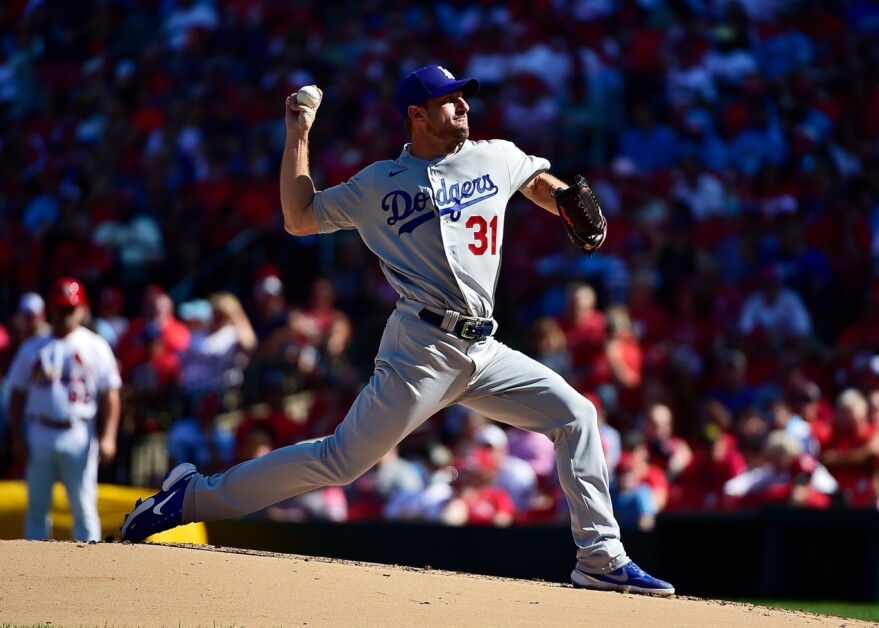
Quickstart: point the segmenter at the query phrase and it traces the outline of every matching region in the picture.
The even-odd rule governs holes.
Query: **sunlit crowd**
[[[45,290],[59,276],[74,276],[88,288],[89,326],[107,340],[116,354],[124,384],[118,461],[100,472],[105,482],[155,486],[169,466],[187,459],[209,474],[284,445],[331,434],[371,372],[377,339],[396,299],[370,253],[353,233],[294,239],[282,227],[276,182],[284,137],[283,99],[301,85],[315,83],[325,92],[312,134],[312,169],[318,188],[340,183],[372,161],[396,157],[406,138],[393,98],[399,76],[433,61],[482,84],[469,103],[472,139],[502,137],[550,161],[557,177],[587,176],[609,220],[608,239],[593,257],[575,251],[557,219],[515,196],[508,209],[496,314],[499,339],[550,365],[596,405],[617,516],[623,526],[650,530],[661,512],[724,511],[771,506],[877,509],[879,490],[879,83],[871,71],[879,57],[879,6],[870,1],[650,0],[557,0],[542,3],[278,2],[272,0],[20,1],[0,10],[0,378],[25,338],[48,332]],[[566,523],[568,511],[556,480],[554,451],[549,440],[454,405],[435,416],[356,482],[287,500],[257,515],[283,520],[421,520],[461,526]],[[5,385],[0,394],[0,477],[23,477],[8,453]]]

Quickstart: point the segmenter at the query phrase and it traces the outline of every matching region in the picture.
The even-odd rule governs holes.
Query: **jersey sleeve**
[[[330,233],[340,230],[349,230],[357,228],[366,188],[364,184],[364,175],[362,171],[345,182],[321,191],[317,191],[313,200],[313,206],[317,219],[320,234]]]
[[[526,154],[513,143],[506,141],[502,141],[509,170],[511,189],[516,190],[520,189],[537,175],[550,169],[550,162],[544,158]]]
[[[97,383],[99,390],[112,390],[121,388],[122,382],[117,360],[109,343],[101,337],[97,335],[96,342],[96,349],[99,357],[99,361],[103,366],[102,371],[99,376]]]

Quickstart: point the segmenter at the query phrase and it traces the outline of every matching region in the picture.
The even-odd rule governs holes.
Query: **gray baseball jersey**
[[[406,146],[398,159],[378,162],[364,169],[346,183],[317,193],[313,201],[321,232],[328,233],[341,229],[357,229],[367,247],[378,256],[387,279],[401,296],[440,309],[450,309],[472,316],[491,317],[500,262],[505,210],[510,197],[534,176],[550,168],[548,160],[527,155],[507,140],[465,141],[458,153],[430,161],[414,157]]]
[[[555,445],[560,483],[568,500],[579,568],[593,572],[614,570],[627,562],[609,497],[608,478],[594,406],[550,368],[488,336],[478,340],[446,330],[423,319],[424,309],[446,311],[446,319],[461,316],[492,317],[499,268],[505,210],[511,196],[537,174],[550,168],[547,160],[529,156],[507,141],[465,141],[456,153],[430,161],[415,158],[406,147],[397,160],[379,162],[364,169],[347,182],[315,194],[313,204],[321,233],[357,228],[365,244],[380,258],[385,275],[401,297],[385,328],[375,360],[376,370],[333,435],[317,441],[284,447],[211,477],[195,475],[185,493],[182,522],[206,521],[244,515],[285,499],[323,486],[348,484],[372,467],[390,449],[441,409],[457,402],[502,422],[546,435]]]

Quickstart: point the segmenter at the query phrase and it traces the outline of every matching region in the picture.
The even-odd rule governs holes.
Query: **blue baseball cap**
[[[428,65],[414,71],[405,77],[398,86],[398,107],[403,117],[407,118],[408,106],[417,105],[429,99],[445,95],[458,90],[463,90],[465,97],[470,97],[479,91],[479,83],[475,78],[458,80],[446,69],[439,65]]]

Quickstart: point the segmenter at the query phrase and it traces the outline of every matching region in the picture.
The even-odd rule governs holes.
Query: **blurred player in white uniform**
[[[445,68],[430,64],[410,74],[400,83],[397,104],[412,140],[396,160],[377,161],[339,185],[317,192],[310,174],[308,137],[319,103],[299,105],[295,94],[287,98],[285,150],[281,168],[280,193],[286,231],[302,236],[355,228],[368,248],[380,258],[385,277],[401,296],[389,319],[378,350],[375,372],[334,434],[316,442],[282,448],[207,478],[186,462],[172,469],[158,493],[138,505],[121,526],[123,540],[137,541],[181,523],[229,518],[244,515],[297,494],[329,485],[346,485],[368,470],[401,440],[444,407],[457,403],[501,422],[546,435],[554,443],[560,482],[571,508],[573,537],[578,548],[572,583],[579,587],[664,595],[674,594],[674,587],[643,572],[629,559],[621,543],[609,496],[608,477],[594,406],[550,368],[494,339],[494,291],[498,279],[507,201],[518,191],[543,210],[558,214],[553,192],[568,185],[548,173],[549,161],[526,154],[507,140],[469,141],[468,100],[480,87],[475,79],[456,80]]]
[[[116,442],[120,413],[120,377],[115,356],[106,340],[81,325],[89,304],[82,284],[73,278],[61,278],[54,283],[48,300],[51,335],[35,336],[23,343],[13,358],[8,375],[11,391],[9,408],[14,457],[25,461],[28,492],[28,507],[25,526],[25,539],[52,539],[50,511],[53,486],[57,480],[65,486],[73,519],[73,539],[83,541],[100,541],[101,527],[97,506],[98,463],[112,461],[116,453]]]

